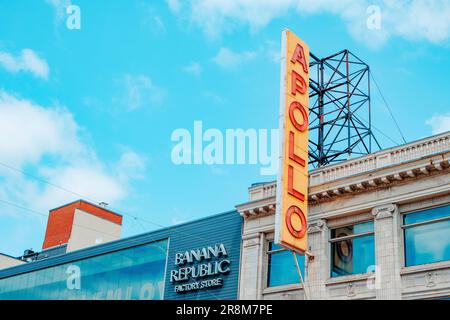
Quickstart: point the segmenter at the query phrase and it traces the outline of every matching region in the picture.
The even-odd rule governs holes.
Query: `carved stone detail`
[[[393,217],[393,215],[396,209],[396,205],[392,204],[386,204],[388,205],[384,205],[376,207],[372,209],[372,214],[375,218],[376,219],[380,219],[389,218]]]
[[[308,233],[315,233],[322,232],[323,228],[324,224],[325,226],[325,221],[322,219],[309,223],[308,229]]]
[[[347,297],[355,297],[356,295],[355,287],[353,283],[349,283],[347,286]]]
[[[432,287],[436,286],[437,274],[436,272],[428,272],[426,275],[426,282],[427,282],[426,286],[428,287]]]
[[[247,248],[250,247],[256,246],[260,244],[259,241],[259,236],[258,234],[254,234],[252,235],[244,236],[243,239],[243,247]]]

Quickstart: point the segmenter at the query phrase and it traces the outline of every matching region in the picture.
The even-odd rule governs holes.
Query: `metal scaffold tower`
[[[377,150],[382,148],[373,134],[371,122],[370,75],[369,66],[349,51],[345,50],[322,59],[312,54],[310,62],[310,79],[309,152],[309,162],[312,167],[319,167],[336,162],[346,160],[352,157],[372,153],[373,141]]]

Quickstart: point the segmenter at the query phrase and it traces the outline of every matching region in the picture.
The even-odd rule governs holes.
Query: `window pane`
[[[437,219],[445,217],[450,217],[450,206],[442,206],[444,207],[439,207],[423,211],[408,214],[404,216],[404,223],[405,225]]]
[[[0,292],[1,299],[102,299],[162,299],[166,260],[167,240],[161,241],[89,258],[62,265],[36,271],[21,275],[0,280],[0,286],[7,292]]]
[[[347,236],[360,234],[374,231],[374,226],[373,221],[369,221],[367,222],[358,224],[344,227],[338,228],[331,230],[331,237],[333,238],[337,238]]]
[[[405,229],[404,233],[405,237],[405,246],[406,266],[410,266],[436,262],[447,260],[450,260],[450,220],[439,222]]]
[[[269,254],[269,258],[268,287],[272,287],[277,286],[298,283],[300,283],[300,278],[298,273],[293,255],[291,251],[285,251],[276,253],[272,254]],[[305,278],[304,268],[305,264],[305,260],[304,255],[297,255],[297,260],[303,277]],[[277,250],[274,247],[273,250]]]
[[[374,236],[372,235],[365,236],[332,243],[332,265],[331,276],[334,277],[346,275],[367,273],[369,267],[375,264],[375,257]]]
[[[284,249],[284,248],[276,244],[274,243],[276,242],[270,242],[269,245],[269,251],[272,251]]]

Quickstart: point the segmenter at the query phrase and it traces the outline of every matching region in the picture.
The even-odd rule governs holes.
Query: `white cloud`
[[[7,52],[0,52],[0,65],[10,72],[15,73],[23,71],[26,72],[30,72],[37,77],[48,79],[49,72],[49,68],[47,62],[43,59],[38,56],[33,50],[29,49],[22,49],[20,56],[15,56]]]
[[[171,11],[175,12],[179,12],[181,8],[181,4],[179,0],[166,0],[167,3]]]
[[[223,47],[221,47],[217,55],[212,59],[216,64],[225,69],[232,69],[237,67],[246,62],[250,61],[256,57],[257,53],[253,51],[247,51],[238,53],[233,51],[230,49]]]
[[[185,12],[188,12],[190,21],[201,27],[208,36],[214,38],[224,31],[228,31],[232,30],[235,24],[248,25],[254,30],[265,26],[274,18],[286,12],[293,4],[294,0],[229,0],[225,1],[219,0],[191,0],[187,1],[187,7],[180,8],[176,11],[172,9],[173,12],[185,15]]]
[[[39,169],[39,176],[54,185],[62,187],[74,193],[69,193],[63,190],[58,189],[51,185],[46,185],[37,192],[33,190],[29,194],[30,202],[44,211],[80,198],[95,202],[105,202],[109,204],[113,207],[125,199],[131,190],[133,181],[143,179],[146,168],[145,158],[142,156],[130,150],[122,153],[118,162],[114,164],[108,164],[97,159],[94,151],[91,149],[91,156],[86,158],[76,158],[68,163],[57,166],[41,166]]]
[[[388,23],[391,24],[394,30],[393,33],[403,36],[410,39],[417,40],[425,39],[435,43],[447,40],[450,36],[450,2],[445,0],[417,0],[415,1],[386,1]]]
[[[445,132],[450,131],[450,113],[442,115],[434,116],[426,121],[426,124],[431,126],[433,134],[437,134]]]
[[[202,69],[201,65],[197,62],[192,62],[181,69],[183,70],[183,71],[190,74],[195,75],[197,76],[201,74]]]
[[[273,20],[291,12],[297,12],[300,16],[326,13],[339,16],[347,26],[349,33],[354,37],[372,47],[377,47],[384,44],[386,40],[393,36],[403,37],[412,40],[423,40],[438,43],[444,42],[450,38],[450,2],[446,0],[373,0],[246,0],[190,0],[185,2],[183,7],[171,5],[169,6],[174,13],[200,27],[208,37],[215,38],[225,32],[229,32],[240,26],[247,26],[254,32],[267,25]],[[366,23],[369,16],[367,8],[372,5],[378,5],[381,10],[381,30],[369,30]]]
[[[118,204],[127,196],[134,180],[142,178],[145,171],[145,158],[129,149],[123,151],[117,163],[110,163],[102,161],[98,158],[95,151],[83,138],[81,129],[67,109],[59,107],[44,107],[30,101],[13,96],[0,90],[0,125],[4,131],[0,138],[0,162],[9,166],[32,173],[37,179],[0,165],[0,199],[12,202],[46,213],[49,209],[82,197],[99,202],[104,201],[111,204]],[[56,188],[55,185],[71,191],[72,193]],[[41,181],[47,181],[54,186],[47,184]],[[24,213],[19,210],[17,214]]]
[[[146,163],[147,159],[141,155],[131,150],[125,150],[122,154],[116,167],[117,175],[121,181],[126,182],[131,178],[134,179],[143,179],[146,168]]]
[[[116,80],[116,84],[119,88],[118,93],[113,99],[113,103],[126,110],[130,111],[144,107],[155,106],[161,105],[166,96],[166,90],[154,84],[150,78],[144,75],[133,75],[127,74]]]
[[[63,108],[45,108],[27,100],[17,98],[3,91],[0,91],[0,126],[2,130],[0,137],[0,160],[7,163],[12,163],[20,166],[39,161],[45,155],[53,155],[57,154],[66,158],[71,156],[73,152],[79,153],[80,147],[80,143],[77,136],[78,127],[70,113]]]
[[[74,165],[64,166],[54,169],[41,170],[46,172],[42,175],[46,180],[55,185],[61,186],[80,195],[79,196],[60,190],[49,185],[45,186],[40,192],[31,194],[36,197],[32,203],[43,210],[53,208],[64,204],[78,198],[87,197],[92,200],[114,204],[119,202],[126,197],[127,191],[121,183],[113,176],[107,174],[100,164],[95,164],[91,165],[85,164],[72,164]]]
[[[225,47],[220,48],[216,56],[211,60],[221,67],[225,69],[232,69],[238,67],[259,57],[265,58],[272,62],[276,63],[280,63],[280,48],[279,44],[273,41],[269,40],[261,41],[262,43],[259,47],[253,50],[249,50],[237,52]]]

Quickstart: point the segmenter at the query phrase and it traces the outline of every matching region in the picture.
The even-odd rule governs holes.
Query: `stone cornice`
[[[438,174],[450,173],[450,151],[430,157],[426,157],[419,159],[393,165],[378,170],[366,172],[332,181],[326,182],[320,185],[310,186],[309,193],[309,197],[310,201],[315,202],[329,201],[333,198],[351,194],[370,191],[384,188],[399,184],[407,183],[411,181]]]
[[[384,204],[386,200],[384,199],[379,199],[368,202],[366,202],[329,211],[324,213],[317,214],[310,214],[310,216],[314,216],[315,219],[327,219],[346,214],[358,213],[370,210],[374,207],[379,206]],[[389,197],[389,201],[393,203],[400,203],[430,197],[430,195],[442,195],[449,192],[450,186],[444,185],[445,186],[440,186],[429,189],[416,191]]]
[[[396,147],[386,149],[367,155],[345,161],[333,165],[329,165],[310,171],[310,186],[320,185],[320,184],[362,173],[380,169],[386,167],[403,163],[410,161],[443,153],[450,151],[450,132],[446,132],[441,134],[433,136]]]
[[[443,134],[438,135],[393,148],[384,150],[371,154],[314,170],[310,172],[309,203],[313,204],[330,201],[338,197],[343,197],[354,194],[378,190],[401,184],[406,184],[416,180],[436,175],[445,175],[450,174],[450,131]],[[241,215],[245,218],[275,213],[276,182],[257,184],[249,188],[250,201],[246,203],[236,206]]]
[[[260,200],[254,201],[235,206],[241,215],[245,218],[253,216],[259,216],[269,214],[273,214],[275,211],[275,198],[274,196],[266,198]]]

